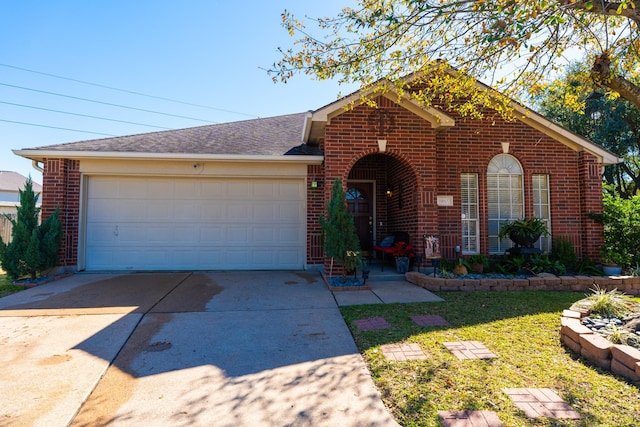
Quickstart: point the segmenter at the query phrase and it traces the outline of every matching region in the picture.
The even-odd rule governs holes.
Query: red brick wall
[[[601,165],[599,165],[594,157],[582,151],[579,155],[579,171],[582,183],[581,188],[581,200],[580,200],[582,228],[581,233],[583,237],[582,246],[582,254],[587,256],[592,259],[599,259],[600,255],[599,250],[603,242],[603,231],[601,226],[589,218],[589,213],[602,213]]]
[[[59,253],[61,266],[76,266],[78,257],[78,238],[80,199],[80,182],[79,161],[64,159],[45,159],[44,163],[42,201],[42,215],[43,219],[52,214],[57,206],[58,208],[64,234],[61,248]]]
[[[552,235],[565,237],[574,243],[578,253],[596,259],[602,240],[602,229],[588,218],[588,212],[601,212],[601,179],[596,159],[589,154],[577,152],[519,121],[509,122],[493,116],[484,121],[467,119],[451,114],[456,121],[455,127],[438,132],[426,121],[385,98],[379,101],[379,106],[395,114],[395,129],[384,137],[387,141],[387,153],[380,154],[377,146],[378,134],[367,122],[373,108],[361,106],[332,118],[327,125],[324,138],[325,170],[324,201],[329,201],[332,182],[337,177],[346,182],[349,177],[375,176],[378,190],[377,231],[378,240],[393,231],[403,230],[409,232],[413,243],[420,242],[423,234],[440,234],[443,254],[449,257],[455,256],[454,247],[461,244],[461,214],[460,173],[477,173],[479,177],[481,252],[488,253],[488,227],[486,203],[486,174],[489,161],[502,152],[501,142],[510,142],[509,153],[521,162],[524,173],[525,216],[533,216],[532,174],[549,174]],[[438,207],[435,200],[438,195],[454,196],[454,207]],[[381,194],[389,183],[394,186],[394,196],[389,201]]]
[[[308,165],[307,189],[307,264],[316,265],[320,265],[324,263],[324,252],[321,240],[321,232],[319,220],[320,216],[323,215],[325,207],[324,192],[325,185],[324,180],[324,169],[322,165]],[[316,181],[317,187],[313,188],[312,183]]]

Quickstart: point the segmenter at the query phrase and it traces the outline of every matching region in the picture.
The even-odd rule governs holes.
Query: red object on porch
[[[382,254],[381,271],[384,271],[384,267],[385,257],[386,254],[393,254],[395,245],[400,242],[404,242],[408,245],[410,242],[409,234],[405,232],[395,232],[390,236],[389,236],[382,241],[380,245],[374,245],[373,248],[377,253],[379,252]]]

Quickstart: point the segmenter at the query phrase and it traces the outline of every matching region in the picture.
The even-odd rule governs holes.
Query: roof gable
[[[455,127],[455,120],[444,112],[432,107],[425,107],[406,96],[398,96],[398,92],[389,88],[388,82],[382,81],[365,90],[357,91],[337,101],[327,105],[311,113],[307,113],[304,131],[304,141],[315,145],[323,135],[326,125],[333,118],[349,110],[352,106],[364,103],[364,98],[374,95],[380,94],[428,121],[435,130],[444,130]],[[529,108],[525,107],[512,99],[510,105],[514,110],[516,119],[537,130],[577,152],[585,151],[595,156],[601,164],[606,165],[616,164],[623,161],[616,154],[593,142],[555,123]],[[497,94],[494,89],[476,80],[476,84],[479,89]],[[408,82],[420,76],[418,74],[407,77]],[[452,68],[449,72],[456,73]]]

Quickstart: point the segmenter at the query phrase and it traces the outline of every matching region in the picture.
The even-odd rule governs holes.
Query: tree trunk
[[[595,59],[592,69],[591,76],[595,83],[609,88],[619,93],[621,97],[625,99],[640,109],[640,87],[623,77],[618,75],[611,71],[611,60],[606,52]]]

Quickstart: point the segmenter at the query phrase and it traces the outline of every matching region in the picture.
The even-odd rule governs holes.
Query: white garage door
[[[88,178],[86,219],[85,266],[86,270],[186,270],[235,269],[250,270],[273,269],[301,269],[305,261],[305,204],[304,181],[300,179],[267,180],[261,179],[203,179],[108,177],[94,176]]]

